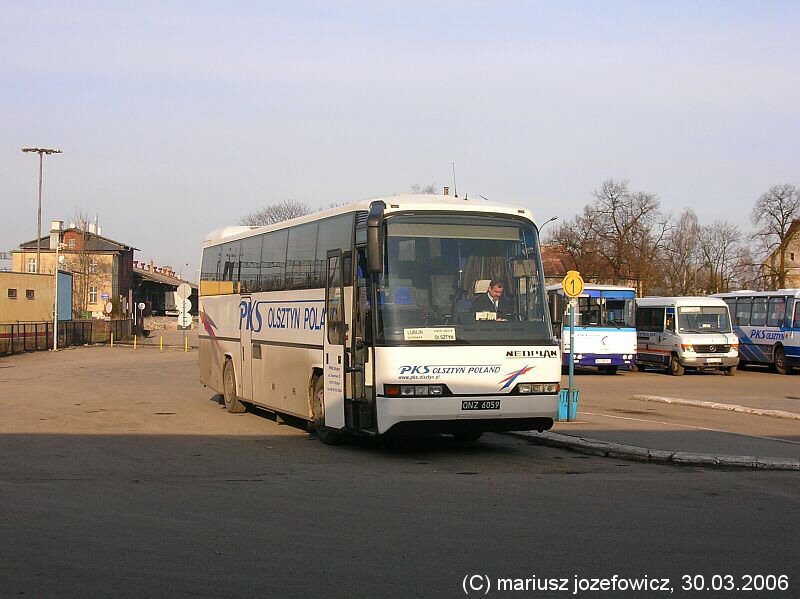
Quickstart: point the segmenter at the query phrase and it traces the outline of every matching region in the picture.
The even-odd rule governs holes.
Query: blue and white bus
[[[788,374],[794,369],[800,368],[800,289],[782,289],[775,291],[739,291],[715,294],[727,303],[734,320],[734,331],[739,339],[740,364],[767,364],[780,374]]]
[[[321,441],[334,444],[345,434],[372,435],[425,432],[450,433],[463,440],[476,440],[484,431],[547,430],[557,416],[561,361],[548,315],[537,228],[528,209],[437,195],[400,195],[341,206],[270,226],[225,228],[209,235],[204,242],[200,281],[200,318],[199,361],[201,382],[222,395],[227,410],[238,413],[250,404],[309,420]],[[507,314],[492,319],[472,306],[485,296],[488,281],[502,281]]]
[[[564,294],[562,284],[547,286],[548,301],[555,334],[560,340],[564,365],[568,367],[570,356],[576,366],[594,366],[609,374],[615,374],[620,366],[636,367],[635,292],[634,288],[608,285],[586,284],[582,293],[577,299],[575,315],[574,341],[575,345],[574,354],[570,351],[569,320],[569,298]]]

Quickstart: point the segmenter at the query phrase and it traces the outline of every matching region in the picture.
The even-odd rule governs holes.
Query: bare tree
[[[101,287],[111,281],[113,269],[113,259],[106,254],[93,250],[92,235],[89,229],[90,221],[87,215],[80,210],[76,210],[73,220],[76,224],[77,231],[74,235],[75,243],[74,247],[66,247],[63,251],[64,260],[63,269],[73,272],[73,314],[80,319],[88,312],[90,291],[93,287],[98,294]]]
[[[417,184],[414,184],[410,186],[412,193],[419,194],[437,194],[437,188],[435,182],[430,184],[423,187]]]
[[[699,246],[700,226],[696,214],[690,209],[686,209],[679,217],[675,225],[668,234],[664,249],[664,261],[665,271],[664,282],[665,290],[668,295],[683,296],[696,293],[698,284],[697,279],[699,271],[702,269],[703,263]]]
[[[706,286],[705,291],[709,294],[730,291],[731,287],[736,275],[738,266],[737,253],[741,239],[741,233],[737,227],[723,221],[717,220],[710,225],[700,228],[699,241],[707,276],[705,282]]]
[[[288,199],[278,203],[266,206],[244,217],[240,220],[240,224],[248,226],[261,226],[273,224],[309,214],[313,212],[307,202],[301,202],[294,200]]]
[[[766,253],[764,265],[765,275],[769,278],[771,287],[775,289],[785,287],[787,274],[786,259],[787,247],[791,238],[790,231],[793,221],[800,219],[800,192],[795,186],[786,183],[773,186],[758,199],[753,209],[751,217],[753,224],[759,227],[755,234],[761,240]]]
[[[582,218],[587,221],[590,235],[594,240],[595,251],[608,263],[610,279],[613,284],[635,281],[640,294],[644,294],[649,286],[655,285],[654,277],[659,273],[657,257],[662,249],[670,227],[669,217],[664,217],[659,211],[659,202],[655,194],[629,191],[628,181],[605,180],[599,189],[594,192],[595,204],[585,206]]]

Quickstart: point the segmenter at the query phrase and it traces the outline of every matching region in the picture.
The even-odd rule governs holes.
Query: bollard
[[[160,351],[163,352],[163,336],[160,336]]]
[[[185,341],[185,353],[188,352],[188,338],[186,338]]]
[[[135,334],[134,337],[133,349],[136,350],[137,346],[137,337]]]
[[[110,347],[113,348],[114,344],[114,335],[112,331],[110,338]]]

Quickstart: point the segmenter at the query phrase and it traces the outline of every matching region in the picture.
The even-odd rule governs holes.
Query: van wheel
[[[676,376],[681,376],[685,373],[685,368],[681,365],[676,354],[672,354],[669,364],[669,371],[671,375]]]
[[[786,363],[785,351],[782,346],[779,346],[774,349],[773,360],[775,369],[777,373],[784,375],[788,374],[789,370]]]
[[[735,366],[730,366],[732,367],[725,368],[724,371],[725,376],[734,376],[736,373],[737,367]]]
[[[244,412],[246,408],[244,404],[238,400],[236,390],[236,383],[234,367],[230,359],[226,359],[223,368],[223,397],[225,406],[228,412],[233,413],[240,413]]]
[[[315,381],[312,399],[312,413],[315,435],[321,442],[327,445],[339,445],[342,441],[342,434],[325,426],[324,409],[324,378],[321,374]]]

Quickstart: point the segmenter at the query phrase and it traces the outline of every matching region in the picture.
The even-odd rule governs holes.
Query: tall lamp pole
[[[21,148],[22,152],[31,153],[29,152],[38,153],[40,158],[39,171],[38,205],[37,228],[37,250],[36,271],[37,275],[41,271],[40,262],[41,227],[41,216],[43,176],[43,156],[46,155],[62,153],[61,149],[32,147]],[[56,273],[58,268],[56,264]]]
[[[557,220],[558,216],[553,216],[547,220],[539,226],[539,232],[541,235],[541,232],[545,225],[556,220]]]

